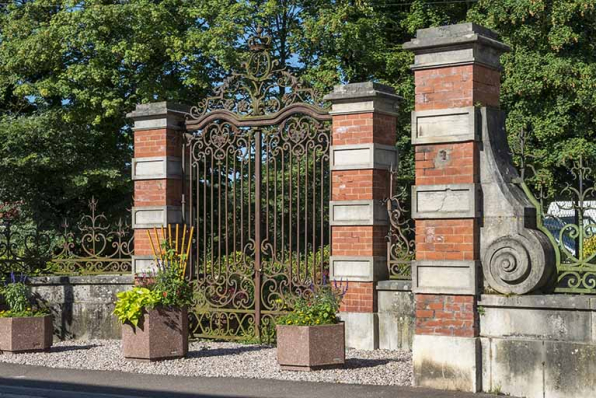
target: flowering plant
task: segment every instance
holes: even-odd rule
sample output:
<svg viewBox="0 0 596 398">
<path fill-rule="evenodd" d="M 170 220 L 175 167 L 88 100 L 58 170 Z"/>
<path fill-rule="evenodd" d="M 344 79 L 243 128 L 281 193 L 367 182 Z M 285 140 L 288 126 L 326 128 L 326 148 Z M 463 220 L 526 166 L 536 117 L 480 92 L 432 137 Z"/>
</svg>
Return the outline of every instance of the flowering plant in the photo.
<svg viewBox="0 0 596 398">
<path fill-rule="evenodd" d="M 150 310 L 158 306 L 167 307 L 180 307 L 190 304 L 192 297 L 192 287 L 182 273 L 181 268 L 185 262 L 183 256 L 171 248 L 169 242 L 165 241 L 162 245 L 162 249 L 166 256 L 158 260 L 157 271 L 153 272 L 149 271 L 136 276 L 137 285 L 132 290 L 118 293 L 114 313 L 122 323 L 129 322 L 136 327 L 145 310 Z"/>
<path fill-rule="evenodd" d="M 282 325 L 311 326 L 331 324 L 335 324 L 339 322 L 337 315 L 342 301 L 348 289 L 347 285 L 343 287 L 335 281 L 333 285 L 327 284 L 312 288 L 313 294 L 309 296 L 304 296 L 299 298 L 295 301 L 293 310 L 289 313 L 277 319 L 277 324 Z"/>
<path fill-rule="evenodd" d="M 18 277 L 12 272 L 11 272 L 9 281 L 5 283 L 3 287 L 0 287 L 0 291 L 10 309 L 6 311 L 0 311 L 0 318 L 7 317 L 20 317 L 43 316 L 47 313 L 31 305 L 30 300 L 30 293 L 29 288 L 26 284 L 27 276 L 21 273 Z"/>
</svg>

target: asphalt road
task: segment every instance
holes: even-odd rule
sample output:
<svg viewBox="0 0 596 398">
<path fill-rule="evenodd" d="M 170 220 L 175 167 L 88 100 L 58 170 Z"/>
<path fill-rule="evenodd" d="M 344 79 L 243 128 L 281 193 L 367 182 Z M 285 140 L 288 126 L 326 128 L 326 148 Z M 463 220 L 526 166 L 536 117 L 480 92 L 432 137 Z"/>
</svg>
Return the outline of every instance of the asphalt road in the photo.
<svg viewBox="0 0 596 398">
<path fill-rule="evenodd" d="M 265 398 L 298 397 L 321 398 L 470 398 L 494 398 L 494 395 L 474 394 L 388 386 L 370 386 L 339 384 L 227 378 L 182 377 L 149 375 L 117 372 L 60 369 L 0 363 L 0 398 L 125 398 L 138 397 L 199 398 L 209 397 L 224 398 Z"/>
</svg>

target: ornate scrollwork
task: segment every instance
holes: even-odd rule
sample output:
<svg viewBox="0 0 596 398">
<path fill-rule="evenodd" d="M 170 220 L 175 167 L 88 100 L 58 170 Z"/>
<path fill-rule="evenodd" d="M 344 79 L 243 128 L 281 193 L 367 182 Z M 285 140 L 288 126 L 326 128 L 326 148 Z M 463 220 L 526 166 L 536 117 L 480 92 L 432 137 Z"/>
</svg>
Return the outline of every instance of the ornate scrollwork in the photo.
<svg viewBox="0 0 596 398">
<path fill-rule="evenodd" d="M 14 227 L 12 220 L 7 219 L 3 220 L 0 236 L 0 274 L 12 271 L 19 271 L 28 273 L 55 274 L 59 275 L 78 274 L 123 274 L 132 272 L 133 235 L 130 226 L 120 219 L 114 224 L 110 224 L 104 214 L 97 214 L 97 207 L 98 203 L 93 197 L 89 203 L 90 214 L 82 216 L 74 229 L 65 221 L 61 227 L 62 232 L 55 232 L 43 230 L 37 226 Z"/>
<path fill-rule="evenodd" d="M 522 130 L 519 136 L 519 148 L 516 153 L 520 159 L 520 184 L 529 198 L 537 209 L 539 229 L 546 234 L 555 251 L 556 265 L 558 274 L 555 291 L 565 293 L 596 293 L 596 250 L 587 249 L 588 242 L 594 239 L 596 232 L 596 223 L 594 215 L 596 211 L 596 186 L 592 168 L 585 161 L 582 155 L 575 159 L 569 159 L 563 164 L 569 173 L 570 180 L 555 198 L 545 193 L 544 185 L 540 180 L 541 170 L 537 170 L 530 162 L 531 157 L 526 154 L 525 147 L 529 138 L 528 133 Z M 538 179 L 537 192 L 532 191 L 528 182 L 530 178 Z"/>
<path fill-rule="evenodd" d="M 270 50 L 271 44 L 271 37 L 262 35 L 263 31 L 260 27 L 255 35 L 248 40 L 249 51 L 248 58 L 242 65 L 244 71 L 240 73 L 233 73 L 223 81 L 223 84 L 216 88 L 213 96 L 206 98 L 190 109 L 190 118 L 199 119 L 211 112 L 217 110 L 225 110 L 242 117 L 250 117 L 274 114 L 290 105 L 299 103 L 308 104 L 322 110 L 326 107 L 321 94 L 311 88 L 304 86 L 300 78 L 293 75 L 284 68 L 279 66 L 279 61 L 272 58 Z"/>
</svg>

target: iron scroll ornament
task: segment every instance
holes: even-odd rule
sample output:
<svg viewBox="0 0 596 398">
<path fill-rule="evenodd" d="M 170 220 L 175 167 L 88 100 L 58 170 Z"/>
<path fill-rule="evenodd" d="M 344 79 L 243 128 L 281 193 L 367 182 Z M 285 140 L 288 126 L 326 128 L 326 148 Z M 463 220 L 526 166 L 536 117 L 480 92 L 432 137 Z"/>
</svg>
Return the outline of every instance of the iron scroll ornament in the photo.
<svg viewBox="0 0 596 398">
<path fill-rule="evenodd" d="M 323 95 L 316 90 L 304 85 L 301 79 L 293 75 L 283 67 L 280 67 L 278 60 L 273 59 L 270 50 L 272 38 L 268 36 L 262 35 L 263 29 L 258 27 L 256 36 L 251 37 L 248 41 L 249 52 L 247 60 L 242 64 L 243 72 L 234 72 L 227 78 L 214 91 L 214 95 L 206 98 L 190 109 L 189 119 L 199 121 L 203 119 L 212 112 L 219 111 L 234 115 L 237 119 L 250 118 L 270 117 L 293 105 L 303 106 L 322 115 L 327 113 L 328 104 L 323 101 Z"/>
</svg>

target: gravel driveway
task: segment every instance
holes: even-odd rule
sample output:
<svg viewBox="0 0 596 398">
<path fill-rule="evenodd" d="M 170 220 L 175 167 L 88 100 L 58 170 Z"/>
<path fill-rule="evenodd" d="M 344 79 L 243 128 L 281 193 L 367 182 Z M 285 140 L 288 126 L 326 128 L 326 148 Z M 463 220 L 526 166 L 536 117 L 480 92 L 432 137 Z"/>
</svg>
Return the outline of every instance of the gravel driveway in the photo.
<svg viewBox="0 0 596 398">
<path fill-rule="evenodd" d="M 59 368 L 69 368 L 99 370 L 113 370 L 127 372 L 183 376 L 231 377 L 359 384 L 411 386 L 412 382 L 412 374 L 411 353 L 404 351 L 378 350 L 374 351 L 350 350 L 346 352 L 346 368 L 311 372 L 297 372 L 281 371 L 276 360 L 276 351 L 274 347 L 223 342 L 194 342 L 190 344 L 189 358 L 152 363 L 144 363 L 126 360 L 121 356 L 120 340 L 91 340 L 89 341 L 68 341 L 56 343 L 50 353 L 35 353 L 12 355 L 0 355 L 0 362 L 13 363 Z"/>
</svg>

